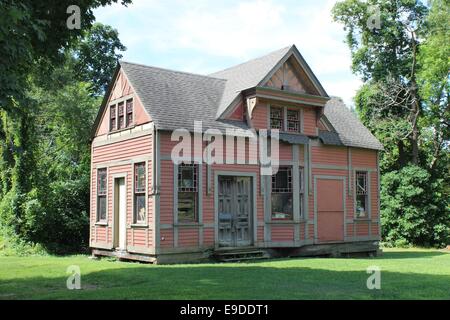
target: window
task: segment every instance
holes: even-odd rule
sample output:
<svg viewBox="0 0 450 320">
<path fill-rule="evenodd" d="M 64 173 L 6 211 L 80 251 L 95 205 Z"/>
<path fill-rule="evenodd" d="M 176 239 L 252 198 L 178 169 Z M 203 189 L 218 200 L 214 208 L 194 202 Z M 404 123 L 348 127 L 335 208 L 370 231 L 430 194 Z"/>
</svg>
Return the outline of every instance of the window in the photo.
<svg viewBox="0 0 450 320">
<path fill-rule="evenodd" d="M 130 99 L 126 101 L 126 126 L 128 127 L 132 125 L 133 123 L 133 101 L 134 100 Z"/>
<path fill-rule="evenodd" d="M 110 131 L 115 130 L 116 128 L 117 123 L 116 122 L 116 105 L 112 105 L 110 108 Z"/>
<path fill-rule="evenodd" d="M 302 217 L 304 214 L 304 175 L 304 171 L 303 167 L 300 167 L 299 170 L 299 191 L 300 195 L 299 199 L 300 211 L 300 216 Z"/>
<path fill-rule="evenodd" d="M 270 110 L 270 128 L 272 129 L 276 129 L 283 130 L 283 108 L 275 107 L 271 107 Z"/>
<path fill-rule="evenodd" d="M 272 219 L 277 219 L 292 220 L 293 216 L 293 204 L 292 181 L 292 168 L 288 167 L 280 167 L 277 173 L 272 176 L 272 193 L 271 197 L 272 209 Z"/>
<path fill-rule="evenodd" d="M 297 110 L 287 110 L 287 130 L 288 132 L 292 132 L 299 133 L 300 131 L 300 120 L 299 111 Z"/>
<path fill-rule="evenodd" d="M 106 202 L 107 190 L 107 169 L 105 168 L 103 169 L 98 169 L 97 172 L 97 222 L 105 222 L 106 220 L 107 200 Z"/>
<path fill-rule="evenodd" d="M 124 103 L 122 102 L 118 104 L 118 129 L 123 129 L 125 127 L 124 110 Z"/>
<path fill-rule="evenodd" d="M 146 167 L 145 163 L 137 163 L 134 167 L 134 223 L 146 223 Z"/>
<path fill-rule="evenodd" d="M 127 128 L 133 125 L 134 118 L 133 115 L 133 99 L 127 99 L 126 103 L 122 101 L 116 105 L 116 104 L 110 106 L 110 131 L 118 130 L 122 129 Z"/>
<path fill-rule="evenodd" d="M 368 177 L 367 172 L 363 172 L 357 171 L 356 174 L 355 184 L 356 196 L 356 218 L 366 217 L 368 213 Z"/>
<path fill-rule="evenodd" d="M 198 166 L 194 164 L 180 164 L 178 168 L 178 222 L 197 222 L 197 212 L 198 171 Z"/>
</svg>

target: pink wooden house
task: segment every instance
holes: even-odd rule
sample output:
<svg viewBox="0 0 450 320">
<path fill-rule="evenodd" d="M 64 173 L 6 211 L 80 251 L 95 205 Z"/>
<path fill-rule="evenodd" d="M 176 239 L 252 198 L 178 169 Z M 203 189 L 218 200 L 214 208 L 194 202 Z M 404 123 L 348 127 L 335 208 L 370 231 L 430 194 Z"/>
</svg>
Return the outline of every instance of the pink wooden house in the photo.
<svg viewBox="0 0 450 320">
<path fill-rule="evenodd" d="M 377 253 L 380 235 L 379 194 L 379 172 L 378 153 L 383 147 L 338 98 L 330 98 L 294 45 L 264 56 L 207 76 L 174 71 L 125 62 L 119 63 L 96 120 L 92 140 L 92 158 L 90 242 L 94 255 L 106 255 L 157 263 L 199 260 L 211 257 L 227 260 L 253 258 L 265 256 L 338 255 L 357 253 Z M 188 133 L 194 131 L 196 121 L 201 121 L 200 155 L 212 141 L 201 137 L 201 133 L 212 129 L 228 132 L 240 132 L 254 129 L 257 135 L 266 130 L 279 131 L 279 169 L 273 176 L 261 174 L 261 164 L 245 157 L 243 161 L 237 161 L 238 155 L 249 156 L 251 147 L 250 137 L 236 137 L 236 143 L 229 148 L 224 147 L 223 155 L 235 160 L 221 164 L 208 162 L 201 156 L 175 162 L 172 154 L 179 141 L 172 138 L 173 131 L 184 127 Z"/>
</svg>

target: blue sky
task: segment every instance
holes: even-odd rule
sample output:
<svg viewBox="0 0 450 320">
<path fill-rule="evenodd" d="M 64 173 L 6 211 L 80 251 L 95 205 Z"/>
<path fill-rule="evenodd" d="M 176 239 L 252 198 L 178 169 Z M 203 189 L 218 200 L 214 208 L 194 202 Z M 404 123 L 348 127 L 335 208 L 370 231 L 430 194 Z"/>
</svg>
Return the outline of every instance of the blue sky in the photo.
<svg viewBox="0 0 450 320">
<path fill-rule="evenodd" d="M 330 11 L 336 0 L 225 0 L 221 1 L 209 0 L 133 0 L 133 4 L 125 7 L 118 4 L 98 9 L 94 12 L 98 21 L 112 26 L 118 30 L 122 41 L 127 48 L 123 60 L 166 68 L 202 74 L 208 74 L 265 54 L 292 44 L 296 45 L 329 94 L 342 97 L 347 104 L 351 104 L 353 95 L 362 83 L 350 70 L 351 61 L 349 49 L 343 42 L 345 35 L 341 25 L 332 22 Z"/>
</svg>

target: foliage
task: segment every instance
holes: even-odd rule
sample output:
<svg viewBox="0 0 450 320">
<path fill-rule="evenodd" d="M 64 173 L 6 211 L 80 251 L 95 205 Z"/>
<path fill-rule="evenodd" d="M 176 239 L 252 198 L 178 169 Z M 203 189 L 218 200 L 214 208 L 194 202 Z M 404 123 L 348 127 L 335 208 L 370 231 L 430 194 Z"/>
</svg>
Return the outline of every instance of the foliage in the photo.
<svg viewBox="0 0 450 320">
<path fill-rule="evenodd" d="M 92 91 L 100 96 L 104 94 L 110 81 L 111 76 L 117 64 L 117 60 L 121 59 L 122 55 L 117 52 L 126 50 L 126 47 L 120 42 L 117 31 L 109 26 L 95 23 L 84 35 L 75 49 L 76 62 L 74 67 L 79 80 L 88 83 L 92 83 Z M 97 58 L 101 55 L 101 59 Z"/>
<path fill-rule="evenodd" d="M 383 233 L 383 238 L 387 243 L 396 245 L 403 244 L 419 243 L 426 246 L 436 245 L 443 246 L 450 242 L 450 205 L 446 193 L 443 179 L 432 179 L 430 174 L 424 169 L 414 166 L 406 166 L 400 170 L 387 173 L 382 177 L 381 202 L 383 213 L 382 217 Z"/>
<path fill-rule="evenodd" d="M 391 244 L 442 245 L 449 240 L 448 210 L 450 195 L 449 109 L 450 61 L 450 0 L 432 0 L 427 6 L 420 0 L 345 0 L 337 3 L 333 9 L 334 20 L 342 23 L 347 33 L 347 43 L 352 54 L 352 70 L 363 78 L 364 83 L 355 97 L 356 110 L 361 120 L 383 144 L 386 149 L 381 154 L 380 166 L 382 175 L 382 220 L 385 240 Z M 379 8 L 380 28 L 368 28 L 368 21 L 378 13 L 374 8 Z"/>
<path fill-rule="evenodd" d="M 32 252 L 37 243 L 49 252 L 66 253 L 85 251 L 88 246 L 90 155 L 89 138 L 94 119 L 101 101 L 98 97 L 101 93 L 106 80 L 110 77 L 117 58 L 122 57 L 117 51 L 125 47 L 119 42 L 117 30 L 101 24 L 94 24 L 93 29 L 89 29 L 93 19 L 89 20 L 90 13 L 83 17 L 86 28 L 78 33 L 83 37 L 69 35 L 64 29 L 58 36 L 52 34 L 57 28 L 45 30 L 45 36 L 52 35 L 41 46 L 56 46 L 56 41 L 62 46 L 55 52 L 40 48 L 30 48 L 12 41 L 10 45 L 21 45 L 29 51 L 30 59 L 22 70 L 23 74 L 20 91 L 5 93 L 8 88 L 0 88 L 0 95 L 7 96 L 0 104 L 0 229 L 5 231 L 4 241 L 10 249 Z M 35 2 L 21 6 L 10 0 L 0 6 L 20 6 L 20 10 L 27 10 L 29 17 L 36 14 Z M 88 11 L 98 5 L 115 1 L 84 1 L 81 7 Z M 1 68 L 10 68 L 9 72 L 15 72 L 10 65 L 4 66 L 2 61 Z M 0 26 L 0 42 L 3 40 Z M 10 98 L 10 104 L 2 103 Z M 95 74 L 90 74 L 95 67 Z"/>
</svg>

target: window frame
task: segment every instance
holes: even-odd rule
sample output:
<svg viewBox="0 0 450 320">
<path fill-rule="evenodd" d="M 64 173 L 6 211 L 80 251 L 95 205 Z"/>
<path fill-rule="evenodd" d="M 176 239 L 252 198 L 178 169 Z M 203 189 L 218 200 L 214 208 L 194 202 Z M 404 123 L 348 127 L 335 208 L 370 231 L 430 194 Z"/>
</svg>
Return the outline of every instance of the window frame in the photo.
<svg viewBox="0 0 450 320">
<path fill-rule="evenodd" d="M 305 204 L 304 206 L 305 196 L 305 186 L 304 171 L 305 171 L 303 166 L 299 166 L 298 168 L 299 172 L 299 216 L 300 218 L 304 218 L 305 217 L 304 212 Z"/>
<path fill-rule="evenodd" d="M 148 226 L 148 165 L 147 161 L 142 161 L 140 162 L 133 162 L 133 179 L 132 183 L 133 193 L 133 226 Z M 137 207 L 137 196 L 144 196 L 145 212 L 143 220 L 138 220 Z M 144 188 L 138 190 L 137 187 L 138 179 L 137 174 L 137 170 L 138 166 L 144 166 Z"/>
<path fill-rule="evenodd" d="M 110 134 L 128 129 L 135 127 L 135 100 L 133 95 L 128 95 L 115 100 L 110 102 L 108 106 L 109 110 L 109 132 Z M 119 127 L 120 118 L 119 117 L 119 108 L 121 105 L 123 108 L 123 127 Z M 113 118 L 112 116 L 111 109 L 113 106 L 115 109 L 115 114 Z M 131 112 L 128 112 L 127 107 L 130 102 L 131 104 Z M 114 129 L 111 124 L 112 119 L 116 120 Z M 131 122 L 128 121 L 128 114 L 132 114 L 131 118 L 132 118 Z"/>
<path fill-rule="evenodd" d="M 98 167 L 96 171 L 96 223 L 99 224 L 107 224 L 108 218 L 108 168 L 106 167 Z M 100 193 L 100 171 L 104 171 L 105 177 L 105 188 L 104 192 Z M 100 213 L 100 203 L 99 199 L 104 197 L 105 201 L 105 218 L 103 219 L 101 218 Z"/>
<path fill-rule="evenodd" d="M 271 196 L 270 200 L 271 204 L 270 207 L 271 221 L 293 221 L 294 217 L 295 208 L 294 207 L 294 183 L 293 166 L 280 166 L 277 173 L 274 175 L 272 175 L 271 184 Z M 291 209 L 290 216 L 282 218 L 274 217 L 273 206 L 273 198 L 272 198 L 274 194 L 290 194 L 292 207 Z M 288 181 L 287 182 L 287 188 L 274 188 L 274 184 L 276 180 L 276 175 L 280 174 L 280 170 L 288 171 L 287 176 Z M 286 212 L 281 212 L 286 215 Z"/>
<path fill-rule="evenodd" d="M 370 194 L 370 181 L 369 172 L 364 170 L 354 170 L 354 185 L 353 183 L 354 190 L 354 215 L 355 219 L 370 219 L 370 202 L 369 198 Z M 365 206 L 364 211 L 362 216 L 358 210 L 358 196 L 364 196 L 364 202 Z M 365 177 L 365 185 L 363 191 L 360 191 L 359 185 L 358 183 L 358 179 L 361 175 Z"/>
<path fill-rule="evenodd" d="M 272 104 L 269 108 L 269 124 L 270 130 L 277 130 L 284 131 L 285 127 L 284 129 L 284 107 L 276 106 L 274 105 L 273 107 Z M 273 117 L 272 112 L 272 110 L 274 110 L 277 109 L 280 111 L 280 116 L 279 118 Z M 273 127 L 272 125 L 272 121 L 274 121 L 274 120 L 279 122 L 280 123 L 280 127 L 278 128 Z"/>
<path fill-rule="evenodd" d="M 182 162 L 177 165 L 177 176 L 176 180 L 177 196 L 176 211 L 177 219 L 177 223 L 182 224 L 195 224 L 200 223 L 199 211 L 200 203 L 199 204 L 200 199 L 199 194 L 201 180 L 200 182 L 201 175 L 200 174 L 201 167 L 197 162 L 190 163 L 186 163 Z M 194 205 L 193 211 L 194 215 L 193 219 L 188 220 L 186 219 L 180 219 L 180 206 L 179 208 L 180 200 L 180 194 L 186 194 L 193 195 L 194 199 L 193 207 Z M 193 173 L 192 178 L 193 182 L 191 187 L 184 187 L 180 185 L 182 180 L 182 172 L 186 168 L 193 168 Z"/>
<path fill-rule="evenodd" d="M 268 104 L 267 119 L 267 128 L 271 130 L 279 130 L 280 132 L 292 134 L 304 134 L 303 121 L 303 117 L 304 112 L 302 107 L 295 107 L 286 105 L 282 106 L 275 104 L 274 105 Z M 288 120 L 289 111 L 297 112 L 298 118 L 297 120 Z M 297 121 L 298 130 L 289 130 L 289 121 Z M 279 109 L 281 118 L 273 117 L 272 112 L 273 109 Z M 281 124 L 281 128 L 275 128 L 271 125 L 273 120 L 277 120 Z"/>
<path fill-rule="evenodd" d="M 287 108 L 286 115 L 286 132 L 291 133 L 301 133 L 301 113 L 300 109 L 297 109 Z M 289 119 L 289 112 L 295 112 L 297 115 L 297 119 L 293 120 L 294 119 Z M 293 122 L 296 123 L 297 129 L 295 130 L 290 130 L 289 125 L 289 124 Z"/>
</svg>

